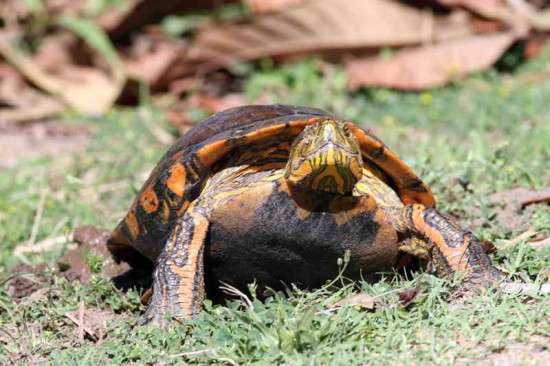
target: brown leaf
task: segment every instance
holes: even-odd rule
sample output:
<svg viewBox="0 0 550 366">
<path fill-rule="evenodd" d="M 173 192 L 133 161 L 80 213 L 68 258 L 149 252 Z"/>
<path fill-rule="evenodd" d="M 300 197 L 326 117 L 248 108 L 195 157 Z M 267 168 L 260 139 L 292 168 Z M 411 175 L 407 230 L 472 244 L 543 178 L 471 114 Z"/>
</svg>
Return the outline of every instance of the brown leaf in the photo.
<svg viewBox="0 0 550 366">
<path fill-rule="evenodd" d="M 303 3 L 307 0 L 246 0 L 248 7 L 256 14 L 263 14 L 270 13 L 282 10 L 286 8 L 298 5 Z"/>
<path fill-rule="evenodd" d="M 511 189 L 502 191 L 493 194 L 489 197 L 491 202 L 495 203 L 502 202 L 517 202 L 524 208 L 529 205 L 539 203 L 546 202 L 550 202 L 550 187 L 545 188 L 541 191 L 537 191 L 521 187 Z"/>
<path fill-rule="evenodd" d="M 408 307 L 414 300 L 417 296 L 418 296 L 419 292 L 417 288 L 412 288 L 405 291 L 406 292 L 399 293 L 399 299 L 401 306 L 406 307 Z"/>
<path fill-rule="evenodd" d="M 550 235 L 544 237 L 531 240 L 526 244 L 528 245 L 532 248 L 536 250 L 540 250 L 542 249 L 550 246 Z"/>
<path fill-rule="evenodd" d="M 437 0 L 438 3 L 449 8 L 459 7 L 467 9 L 487 19 L 497 20 L 513 28 L 525 36 L 530 28 L 543 32 L 550 30 L 550 10 L 546 9 L 537 9 L 523 1 L 480 0 Z"/>
<path fill-rule="evenodd" d="M 171 41 L 164 39 L 145 37 L 137 37 L 133 43 L 131 52 L 125 59 L 125 63 L 129 78 L 148 84 L 152 91 L 165 89 L 172 80 L 170 76 L 172 67 L 179 62 L 181 62 L 181 58 L 186 52 L 186 47 L 184 43 Z"/>
<path fill-rule="evenodd" d="M 178 0 L 141 0 L 139 1 L 132 1 L 130 10 L 123 15 L 117 15 L 117 18 L 104 22 L 108 29 L 111 37 L 115 39 L 126 37 L 131 33 L 156 19 L 160 19 L 169 14 L 179 14 L 187 12 L 194 12 L 214 9 L 225 4 L 236 2 L 238 0 L 188 0 L 184 1 Z"/>
<path fill-rule="evenodd" d="M 187 69 L 181 72 L 191 72 L 198 69 L 203 71 L 238 61 L 298 52 L 345 51 L 382 47 L 411 45 L 436 40 L 440 31 L 439 22 L 440 18 L 434 16 L 430 13 L 395 1 L 381 0 L 327 0 L 323 1 L 309 1 L 299 6 L 283 9 L 282 11 L 249 18 L 244 20 L 219 24 L 201 30 L 189 48 Z"/>
<path fill-rule="evenodd" d="M 347 298 L 340 300 L 332 305 L 328 310 L 336 309 L 341 307 L 348 306 L 352 307 L 357 306 L 365 309 L 372 310 L 375 308 L 374 298 L 370 294 L 366 293 L 360 293 Z"/>
<path fill-rule="evenodd" d="M 69 107 L 85 113 L 96 114 L 104 113 L 115 101 L 118 97 L 126 80 L 126 76 L 120 65 L 116 62 L 110 62 L 111 73 L 107 74 L 98 69 L 68 64 L 59 68 L 59 73 L 55 75 L 40 68 L 33 60 L 22 53 L 10 43 L 13 35 L 4 30 L 0 35 L 0 54 L 22 74 L 35 85 Z"/>
<path fill-rule="evenodd" d="M 0 64 L 0 105 L 6 105 L 0 108 L 0 123 L 14 123 L 36 121 L 54 117 L 59 115 L 64 109 L 62 105 L 56 99 L 38 91 L 27 84 L 20 73 L 16 69 L 4 64 Z"/>
<path fill-rule="evenodd" d="M 444 85 L 457 76 L 488 68 L 512 45 L 516 38 L 512 33 L 502 33 L 493 35 L 479 35 L 443 43 L 398 51 L 393 59 L 370 58 L 353 60 L 347 63 L 348 79 L 348 88 L 354 90 L 362 86 L 376 86 L 394 88 L 406 90 L 419 90 Z"/>
</svg>

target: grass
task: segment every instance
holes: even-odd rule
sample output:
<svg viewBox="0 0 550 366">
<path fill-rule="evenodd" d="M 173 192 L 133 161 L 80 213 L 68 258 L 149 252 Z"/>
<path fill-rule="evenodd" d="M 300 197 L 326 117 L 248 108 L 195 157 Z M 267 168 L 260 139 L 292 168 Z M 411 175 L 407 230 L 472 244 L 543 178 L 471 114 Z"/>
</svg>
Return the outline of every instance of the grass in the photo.
<svg viewBox="0 0 550 366">
<path fill-rule="evenodd" d="M 134 110 L 119 109 L 101 118 L 66 116 L 70 120 L 95 128 L 84 151 L 69 159 L 28 161 L 0 172 L 0 276 L 7 279 L 0 282 L 0 364 L 23 364 L 41 362 L 48 364 L 265 364 L 327 365 L 382 364 L 448 364 L 459 363 L 545 364 L 550 357 L 549 295 L 525 294 L 489 294 L 459 301 L 452 295 L 457 284 L 422 273 L 372 285 L 360 283 L 359 288 L 376 297 L 377 305 L 374 313 L 353 306 L 325 312 L 330 304 L 357 291 L 351 285 L 308 292 L 293 289 L 272 295 L 265 303 L 252 299 L 215 307 L 206 301 L 206 310 L 195 319 L 178 325 L 170 332 L 135 325 L 143 310 L 137 292 L 119 293 L 101 272 L 93 274 L 89 287 L 56 275 L 56 262 L 64 248 L 37 254 L 13 254 L 16 247 L 70 233 L 83 223 L 112 228 L 124 214 L 147 175 L 167 147 L 155 140 Z M 244 92 L 252 99 L 260 95 L 271 102 L 308 105 L 328 109 L 376 132 L 435 192 L 440 209 L 458 218 L 459 223 L 469 229 L 474 221 L 481 224 L 472 230 L 481 238 L 491 240 L 499 245 L 532 227 L 541 236 L 550 234 L 550 213 L 546 204 L 533 205 L 529 210 L 516 210 L 517 220 L 525 223 L 510 231 L 497 217 L 498 208 L 487 197 L 495 192 L 519 186 L 536 189 L 549 186 L 550 136 L 550 81 L 525 82 L 526 76 L 539 74 L 550 59 L 550 54 L 522 65 L 513 75 L 480 74 L 446 87 L 422 93 L 405 93 L 371 88 L 351 95 L 344 91 L 345 76 L 340 68 L 327 69 L 323 75 L 316 71 L 314 59 L 276 69 L 268 65 L 248 75 Z M 550 248 L 535 251 L 523 241 L 494 255 L 494 263 L 510 274 L 511 279 L 546 284 L 550 265 Z M 9 295 L 10 267 L 20 264 L 47 263 L 44 274 L 50 281 L 46 295 L 16 304 Z M 65 315 L 77 312 L 82 302 L 89 316 L 105 323 L 97 339 L 79 337 L 79 328 Z M 398 293 L 413 287 L 419 287 L 420 294 L 406 309 L 399 303 Z"/>
</svg>

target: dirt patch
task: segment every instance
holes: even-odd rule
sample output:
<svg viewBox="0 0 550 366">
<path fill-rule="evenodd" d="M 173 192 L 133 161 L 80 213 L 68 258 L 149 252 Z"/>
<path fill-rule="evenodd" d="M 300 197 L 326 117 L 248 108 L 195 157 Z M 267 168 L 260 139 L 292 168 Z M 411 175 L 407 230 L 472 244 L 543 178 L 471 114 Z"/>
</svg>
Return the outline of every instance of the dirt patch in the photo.
<svg viewBox="0 0 550 366">
<path fill-rule="evenodd" d="M 540 191 L 536 191 L 520 187 L 512 189 L 496 192 L 489 196 L 490 205 L 489 210 L 489 217 L 493 217 L 495 221 L 499 222 L 507 231 L 512 232 L 523 230 L 528 227 L 531 220 L 531 216 L 535 213 L 537 204 L 547 204 L 550 199 L 550 188 L 546 188 Z M 480 217 L 474 220 L 469 228 L 472 229 L 486 224 L 486 218 Z"/>
<path fill-rule="evenodd" d="M 91 225 L 86 225 L 75 229 L 74 236 L 74 240 L 79 244 L 78 247 L 70 251 L 66 254 L 58 261 L 61 272 L 68 280 L 73 281 L 77 280 L 87 285 L 94 270 L 95 270 L 93 262 L 98 266 L 100 271 L 112 279 L 116 287 L 123 289 L 128 289 L 133 287 L 144 288 L 150 287 L 151 281 L 151 271 L 148 269 L 133 269 L 125 262 L 116 263 L 113 258 L 106 245 L 108 239 L 110 235 L 110 231 L 105 229 L 97 228 Z"/>
<path fill-rule="evenodd" d="M 74 234 L 74 239 L 80 246 L 68 252 L 58 261 L 60 269 L 65 277 L 71 281 L 77 280 L 88 285 L 92 272 L 92 268 L 90 268 L 89 261 L 90 256 L 96 256 L 101 258 L 101 272 L 112 278 L 120 275 L 130 270 L 130 266 L 125 263 L 116 264 L 112 259 L 112 257 L 106 246 L 106 242 L 110 235 L 110 231 L 105 229 L 97 228 L 91 225 L 86 225 L 75 229 Z"/>
<path fill-rule="evenodd" d="M 11 273 L 17 276 L 10 282 L 9 291 L 11 294 L 14 301 L 19 302 L 29 297 L 34 293 L 44 288 L 47 281 L 46 277 L 44 277 L 43 272 L 47 267 L 44 265 L 32 265 L 22 264 L 12 268 Z"/>
<path fill-rule="evenodd" d="M 93 308 L 89 309 L 86 309 L 68 312 L 64 315 L 76 326 L 70 329 L 69 331 L 71 338 L 75 338 L 81 341 L 85 338 L 97 341 L 105 340 L 108 336 L 108 332 L 114 328 L 114 321 L 129 317 L 128 313 L 118 314 L 110 310 L 102 309 Z"/>
<path fill-rule="evenodd" d="M 46 157 L 58 158 L 70 156 L 76 152 L 81 151 L 85 148 L 91 129 L 89 126 L 77 125 L 65 122 L 38 122 L 34 123 L 22 124 L 5 123 L 0 125 L 0 144 L 3 148 L 0 151 L 0 169 L 11 167 L 24 160 Z"/>
<path fill-rule="evenodd" d="M 457 360 L 457 365 L 462 365 L 467 364 L 504 366 L 521 365 L 546 365 L 550 359 L 550 351 L 545 345 L 550 344 L 550 337 L 540 336 L 534 336 L 529 339 L 529 344 L 520 343 L 512 340 L 506 344 L 504 349 L 486 356 L 477 358 L 475 357 Z M 475 355 L 475 350 L 471 353 Z"/>
</svg>

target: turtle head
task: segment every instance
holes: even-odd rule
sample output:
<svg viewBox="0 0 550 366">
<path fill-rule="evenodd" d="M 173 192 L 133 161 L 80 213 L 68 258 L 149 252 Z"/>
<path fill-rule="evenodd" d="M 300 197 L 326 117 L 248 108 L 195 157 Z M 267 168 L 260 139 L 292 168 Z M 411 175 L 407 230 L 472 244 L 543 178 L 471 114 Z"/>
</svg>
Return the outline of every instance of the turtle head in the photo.
<svg viewBox="0 0 550 366">
<path fill-rule="evenodd" d="M 295 140 L 291 148 L 288 162 L 285 173 L 285 179 L 292 184 L 304 188 L 341 194 L 351 194 L 355 185 L 362 177 L 362 155 L 356 138 L 344 122 L 331 119 L 326 119 L 311 125 L 307 126 Z"/>
</svg>

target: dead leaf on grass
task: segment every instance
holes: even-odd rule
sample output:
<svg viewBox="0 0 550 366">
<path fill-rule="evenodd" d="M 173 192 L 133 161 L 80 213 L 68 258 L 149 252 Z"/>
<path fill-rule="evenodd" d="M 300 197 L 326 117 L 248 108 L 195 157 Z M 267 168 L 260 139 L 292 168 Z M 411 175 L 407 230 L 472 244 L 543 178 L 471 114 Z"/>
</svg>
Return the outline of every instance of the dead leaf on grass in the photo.
<svg viewBox="0 0 550 366">
<path fill-rule="evenodd" d="M 374 310 L 375 306 L 374 297 L 367 293 L 360 293 L 347 298 L 343 299 L 331 305 L 326 311 L 332 311 L 338 309 L 342 307 L 358 307 L 363 308 L 369 310 Z"/>
<path fill-rule="evenodd" d="M 67 106 L 81 112 L 93 114 L 101 114 L 109 109 L 118 97 L 125 83 L 126 77 L 121 63 L 113 49 L 108 50 L 106 59 L 111 69 L 109 75 L 99 69 L 71 64 L 67 64 L 59 68 L 59 73 L 55 75 L 47 72 L 42 69 L 29 57 L 25 55 L 16 47 L 12 44 L 15 32 L 1 31 L 0 36 L 0 54 L 28 79 L 35 85 L 60 101 Z M 99 32 L 93 33 L 97 29 L 88 23 L 81 23 L 70 18 L 65 18 L 65 25 L 76 29 L 80 27 L 84 28 L 82 32 L 99 44 L 106 45 L 109 41 L 99 36 Z"/>
<path fill-rule="evenodd" d="M 189 63 L 186 71 L 207 70 L 239 61 L 299 52 L 311 52 L 343 50 L 348 51 L 361 49 L 419 44 L 437 39 L 440 30 L 438 17 L 430 13 L 395 1 L 381 0 L 327 0 L 325 1 L 309 1 L 295 7 L 286 8 L 278 12 L 248 18 L 243 20 L 218 24 L 200 30 L 190 48 L 188 54 Z"/>
<path fill-rule="evenodd" d="M 181 57 L 185 56 L 186 52 L 186 45 L 182 42 L 175 42 L 171 40 L 161 39 L 144 36 L 138 36 L 134 41 L 131 49 L 128 55 L 125 59 L 125 64 L 130 78 L 134 79 L 147 84 L 153 91 L 165 89 L 173 79 L 170 75 L 172 71 L 171 68 L 179 62 L 182 62 Z"/>
<path fill-rule="evenodd" d="M 487 68 L 496 62 L 506 50 L 510 47 L 517 37 L 510 32 L 490 35 L 479 35 L 438 44 L 403 50 L 396 53 L 395 57 L 388 59 L 375 58 L 357 59 L 349 61 L 347 65 L 348 79 L 348 88 L 354 90 L 362 86 L 374 86 L 394 88 L 406 90 L 419 90 L 444 85 L 456 77 Z"/>
<path fill-rule="evenodd" d="M 412 288 L 405 291 L 406 292 L 399 293 L 399 299 L 400 305 L 406 308 L 407 307 L 411 304 L 418 295 L 420 291 L 416 288 Z"/>
<path fill-rule="evenodd" d="M 263 14 L 270 13 L 278 11 L 294 6 L 304 3 L 307 0 L 246 0 L 248 7 L 256 14 Z"/>
<path fill-rule="evenodd" d="M 490 197 L 490 201 L 494 203 L 501 202 L 517 202 L 524 208 L 532 204 L 547 202 L 550 202 L 550 187 L 545 188 L 541 191 L 537 191 L 521 187 L 515 188 L 494 193 Z"/>
<path fill-rule="evenodd" d="M 496 20 L 516 29 L 522 29 L 526 33 L 528 29 L 532 29 L 543 32 L 550 30 L 550 9 L 538 9 L 522 0 L 509 1 L 491 0 L 437 0 L 438 3 L 449 8 L 459 7 L 467 9 L 483 17 L 483 18 Z"/>
<path fill-rule="evenodd" d="M 178 0 L 140 0 L 138 1 L 132 0 L 128 6 L 129 10 L 123 14 L 117 14 L 115 19 L 103 22 L 108 30 L 111 37 L 115 39 L 122 38 L 127 36 L 141 27 L 155 19 L 160 19 L 169 14 L 180 14 L 188 12 L 195 12 L 214 9 L 226 4 L 237 2 L 237 0 L 188 0 L 184 1 Z"/>
<path fill-rule="evenodd" d="M 546 248 L 550 246 L 550 235 L 540 238 L 534 239 L 528 242 L 527 245 L 536 250 L 540 250 Z"/>
</svg>

